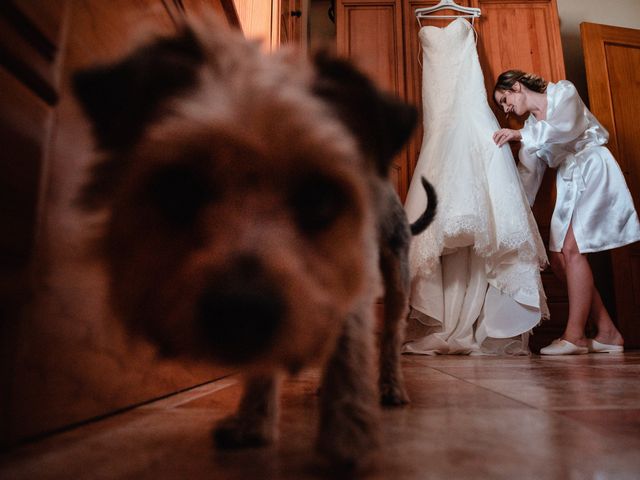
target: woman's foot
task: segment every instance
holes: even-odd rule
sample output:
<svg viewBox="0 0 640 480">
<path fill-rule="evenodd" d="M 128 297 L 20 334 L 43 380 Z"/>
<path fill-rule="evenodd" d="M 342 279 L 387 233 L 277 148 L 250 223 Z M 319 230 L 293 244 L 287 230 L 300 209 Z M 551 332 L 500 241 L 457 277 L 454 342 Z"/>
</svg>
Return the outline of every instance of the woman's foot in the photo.
<svg viewBox="0 0 640 480">
<path fill-rule="evenodd" d="M 581 347 L 588 347 L 589 341 L 589 339 L 585 336 L 584 335 L 580 336 L 576 336 L 568 334 L 565 332 L 562 337 L 557 340 L 564 340 L 574 345 Z"/>
<path fill-rule="evenodd" d="M 623 345 L 613 344 L 608 344 L 602 343 L 592 338 L 589 343 L 589 352 L 596 353 L 623 353 L 624 349 Z"/>
<path fill-rule="evenodd" d="M 614 330 L 609 332 L 598 331 L 598 334 L 594 338 L 594 340 L 602 344 L 612 345 L 619 346 L 624 346 L 624 340 L 622 336 L 618 330 Z"/>
<path fill-rule="evenodd" d="M 606 329 L 600 329 L 594 339 L 590 340 L 589 349 L 590 352 L 599 353 L 620 353 L 624 351 L 624 339 L 618 330 L 611 324 L 612 328 Z"/>
<path fill-rule="evenodd" d="M 540 352 L 541 355 L 577 355 L 586 354 L 590 351 L 586 345 L 577 345 L 564 339 L 560 338 L 555 340 L 549 345 L 541 349 Z M 585 341 L 586 344 L 586 338 Z"/>
</svg>

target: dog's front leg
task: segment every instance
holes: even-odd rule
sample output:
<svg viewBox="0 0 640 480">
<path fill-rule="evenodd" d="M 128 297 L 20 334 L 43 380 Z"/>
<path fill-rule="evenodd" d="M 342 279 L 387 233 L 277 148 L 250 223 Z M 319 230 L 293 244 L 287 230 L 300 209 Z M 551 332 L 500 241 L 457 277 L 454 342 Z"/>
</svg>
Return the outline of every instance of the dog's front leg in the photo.
<svg viewBox="0 0 640 480">
<path fill-rule="evenodd" d="M 405 319 L 408 312 L 409 282 L 409 269 L 406 254 L 409 247 L 408 243 L 401 250 L 396 252 L 386 249 L 381 252 L 381 268 L 385 284 L 384 307 L 384 321 L 380 344 L 380 376 L 379 380 L 381 403 L 386 406 L 399 406 L 409 402 L 409 398 L 405 388 L 400 362 L 400 354 L 402 342 L 404 337 Z"/>
<path fill-rule="evenodd" d="M 279 380 L 276 375 L 251 377 L 246 381 L 245 390 L 238 411 L 233 415 L 221 420 L 214 429 L 214 439 L 218 448 L 232 448 L 261 446 L 273 442 L 276 436 L 278 416 L 278 390 Z"/>
<path fill-rule="evenodd" d="M 320 425 L 317 448 L 320 452 L 328 457 L 335 466 L 357 470 L 369 467 L 376 454 L 379 443 L 379 419 L 380 413 L 375 382 L 373 324 L 373 302 L 364 305 L 347 319 L 335 350 L 326 368 L 321 389 L 321 406 Z"/>
</svg>

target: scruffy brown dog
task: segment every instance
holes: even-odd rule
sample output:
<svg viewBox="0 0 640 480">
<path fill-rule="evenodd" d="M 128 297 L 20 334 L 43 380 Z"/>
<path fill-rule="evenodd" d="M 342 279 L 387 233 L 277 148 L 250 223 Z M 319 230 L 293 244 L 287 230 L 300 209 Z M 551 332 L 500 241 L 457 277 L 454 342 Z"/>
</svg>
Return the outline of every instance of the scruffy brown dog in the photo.
<svg viewBox="0 0 640 480">
<path fill-rule="evenodd" d="M 276 435 L 278 376 L 312 364 L 326 365 L 321 388 L 321 413 L 318 449 L 338 465 L 360 468 L 370 462 L 378 445 L 378 402 L 393 406 L 407 401 L 399 365 L 399 348 L 407 306 L 409 226 L 397 196 L 387 178 L 392 158 L 408 138 L 415 122 L 415 110 L 381 93 L 348 63 L 322 54 L 311 62 L 283 54 L 263 55 L 255 44 L 221 26 L 189 24 L 176 37 L 156 39 L 119 62 L 81 72 L 75 77 L 74 90 L 94 127 L 99 157 L 81 199 L 87 209 L 107 209 L 102 242 L 109 274 L 111 301 L 130 329 L 156 342 L 163 354 L 195 356 L 243 368 L 248 382 L 238 412 L 217 425 L 214 436 L 219 447 L 258 445 L 272 441 Z M 374 354 L 375 302 L 381 291 L 384 277 L 385 324 L 381 341 L 380 392 L 376 391 Z M 420 232 L 430 223 L 435 210 L 435 197 L 426 181 L 430 207 L 413 228 Z"/>
</svg>

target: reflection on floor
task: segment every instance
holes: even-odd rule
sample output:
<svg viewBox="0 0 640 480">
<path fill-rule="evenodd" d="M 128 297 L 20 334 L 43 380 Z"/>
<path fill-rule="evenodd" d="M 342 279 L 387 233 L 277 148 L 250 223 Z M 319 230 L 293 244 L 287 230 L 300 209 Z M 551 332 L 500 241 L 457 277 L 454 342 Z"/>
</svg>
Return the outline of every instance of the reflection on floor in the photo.
<svg viewBox="0 0 640 480">
<path fill-rule="evenodd" d="M 403 361 L 412 403 L 404 409 L 385 410 L 383 418 L 384 443 L 378 472 L 366 477 L 395 480 L 437 478 L 526 479 L 640 479 L 640 352 L 621 355 L 597 354 L 567 357 L 436 357 L 404 356 Z M 222 453 L 212 448 L 209 432 L 214 421 L 233 411 L 241 389 L 236 378 L 230 377 L 22 447 L 1 457 L 0 479 L 72 479 L 89 478 L 112 479 L 279 479 L 336 478 L 331 472 L 318 468 L 319 463 L 312 451 L 317 415 L 317 372 L 311 371 L 285 383 L 280 441 L 274 447 Z"/>
</svg>

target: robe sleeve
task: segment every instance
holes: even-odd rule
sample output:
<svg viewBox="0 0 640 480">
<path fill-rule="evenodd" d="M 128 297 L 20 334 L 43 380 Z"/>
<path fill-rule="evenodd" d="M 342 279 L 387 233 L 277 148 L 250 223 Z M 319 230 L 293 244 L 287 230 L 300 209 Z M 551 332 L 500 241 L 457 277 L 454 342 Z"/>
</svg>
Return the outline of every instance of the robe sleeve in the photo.
<svg viewBox="0 0 640 480">
<path fill-rule="evenodd" d="M 586 109 L 574 85 L 568 81 L 559 81 L 556 86 L 553 99 L 548 98 L 554 105 L 547 119 L 539 121 L 524 127 L 520 130 L 523 146 L 531 149 L 538 150 L 549 144 L 558 144 L 569 143 L 581 135 L 588 127 L 588 118 L 586 114 Z"/>
<path fill-rule="evenodd" d="M 518 171 L 522 184 L 525 193 L 530 206 L 533 206 L 536 196 L 541 184 L 547 166 L 545 162 L 538 157 L 535 150 L 522 145 L 519 151 L 518 157 L 519 157 Z"/>
</svg>

